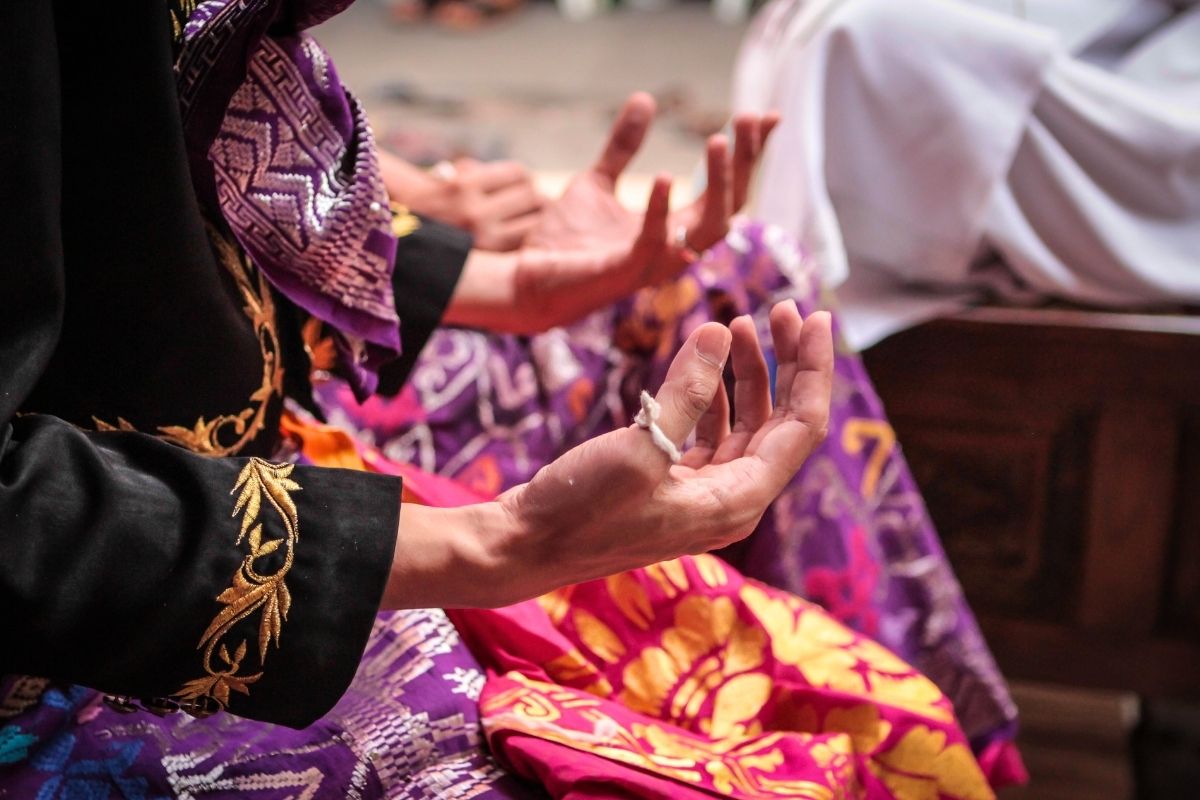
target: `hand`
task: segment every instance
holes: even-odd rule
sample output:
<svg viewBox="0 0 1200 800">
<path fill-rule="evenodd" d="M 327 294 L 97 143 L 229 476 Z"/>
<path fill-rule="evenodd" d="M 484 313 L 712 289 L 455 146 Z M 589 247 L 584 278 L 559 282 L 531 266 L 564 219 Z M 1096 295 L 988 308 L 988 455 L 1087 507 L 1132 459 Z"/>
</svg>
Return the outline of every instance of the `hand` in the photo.
<svg viewBox="0 0 1200 800">
<path fill-rule="evenodd" d="M 476 248 L 487 251 L 509 251 L 520 247 L 530 232 L 538 226 L 544 200 L 535 188 L 531 176 L 522 165 L 511 161 L 485 163 L 470 159 L 458 159 L 444 176 L 423 171 L 386 153 L 380 153 L 380 162 L 388 192 L 393 200 L 422 215 L 468 230 L 474 236 Z"/>
<path fill-rule="evenodd" d="M 712 322 L 700 327 L 685 341 L 656 397 L 663 410 L 658 425 L 678 445 L 696 429 L 696 443 L 675 466 L 645 431 L 634 425 L 596 438 L 578 446 L 538 472 L 530 482 L 506 492 L 495 502 L 444 512 L 459 518 L 420 523 L 407 539 L 403 529 L 385 605 L 495 606 L 512 603 L 569 584 L 601 577 L 675 557 L 718 549 L 746 536 L 824 436 L 829 418 L 833 355 L 829 314 L 819 312 L 802 322 L 794 303 L 787 301 L 772 308 L 770 322 L 778 360 L 774 405 L 770 396 L 769 375 L 751 320 L 739 317 L 728 330 Z M 724 361 L 732 352 L 736 414 L 731 430 L 722 377 Z M 417 598 L 420 585 L 433 587 Z M 456 554 L 437 556 L 448 547 Z"/>
<path fill-rule="evenodd" d="M 616 197 L 617 181 L 640 149 L 656 114 L 656 103 L 649 94 L 636 93 L 627 100 L 614 123 L 602 155 L 592 167 L 574 176 L 560 199 L 547 204 L 538 226 L 527 239 L 527 246 L 544 249 L 585 249 L 631 243 L 644 223 L 637 214 L 624 207 Z M 704 192 L 691 204 L 670 215 L 668 227 L 672 237 L 681 225 L 686 231 L 685 242 L 690 249 L 701 253 L 721 240 L 728 231 L 729 218 L 742 210 L 748 197 L 750 181 L 769 136 L 780 120 L 774 112 L 761 116 L 740 113 L 733 119 L 734 151 L 730 157 L 727 137 L 719 134 L 708 138 L 706 149 L 707 182 Z"/>
<path fill-rule="evenodd" d="M 539 224 L 518 253 L 503 255 L 472 252 L 444 318 L 447 323 L 514 333 L 536 333 L 573 321 L 642 289 L 676 278 L 696 257 L 695 249 L 708 249 L 728 232 L 729 218 L 744 203 L 753 169 L 777 117 L 738 116 L 734 123 L 737 141 L 732 159 L 724 136 L 713 136 L 708 143 L 709 181 L 703 196 L 674 215 L 669 212 L 670 177 L 661 175 L 654 181 L 644 216 L 627 210 L 615 197 L 616 182 L 641 145 L 654 116 L 654 100 L 646 94 L 635 94 L 625 103 L 597 164 L 573 178 L 562 197 L 546 206 Z M 687 229 L 683 244 L 672 240 L 671 225 Z"/>
</svg>

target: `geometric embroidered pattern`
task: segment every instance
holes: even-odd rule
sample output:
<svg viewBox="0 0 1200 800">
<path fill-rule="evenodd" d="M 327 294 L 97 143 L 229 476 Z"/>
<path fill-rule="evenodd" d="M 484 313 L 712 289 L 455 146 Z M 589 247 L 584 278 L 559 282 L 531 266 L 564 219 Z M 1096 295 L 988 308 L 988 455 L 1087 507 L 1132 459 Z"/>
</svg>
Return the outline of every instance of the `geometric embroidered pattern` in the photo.
<svg viewBox="0 0 1200 800">
<path fill-rule="evenodd" d="M 264 38 L 250 59 L 246 78 L 231 100 L 223 124 L 209 151 L 222 213 L 256 264 L 276 280 L 283 273 L 294 276 L 310 290 L 334 298 L 382 323 L 396 321 L 389 262 L 395 256 L 390 214 L 369 125 L 360 104 L 347 95 L 349 119 L 337 119 L 319 95 L 341 90 L 323 49 L 304 34 L 294 37 Z M 338 121 L 352 134 L 349 141 L 339 129 Z"/>
</svg>

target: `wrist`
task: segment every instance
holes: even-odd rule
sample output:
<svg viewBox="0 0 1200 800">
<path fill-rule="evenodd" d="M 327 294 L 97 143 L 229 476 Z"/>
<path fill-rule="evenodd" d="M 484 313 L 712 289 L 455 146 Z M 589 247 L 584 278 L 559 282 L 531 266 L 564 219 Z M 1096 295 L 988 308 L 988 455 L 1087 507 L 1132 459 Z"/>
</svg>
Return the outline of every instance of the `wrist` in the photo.
<svg viewBox="0 0 1200 800">
<path fill-rule="evenodd" d="M 394 558 L 382 604 L 383 609 L 442 607 L 497 607 L 522 598 L 517 582 L 522 575 L 513 566 L 510 543 L 521 540 L 516 522 L 500 503 L 488 502 L 455 508 L 436 508 L 407 502 L 402 509 Z"/>
<path fill-rule="evenodd" d="M 471 249 L 450 302 L 443 316 L 443 324 L 476 328 L 500 332 L 517 332 L 520 327 L 514 319 L 516 315 L 516 281 L 518 258 L 516 253 L 500 253 Z"/>
</svg>

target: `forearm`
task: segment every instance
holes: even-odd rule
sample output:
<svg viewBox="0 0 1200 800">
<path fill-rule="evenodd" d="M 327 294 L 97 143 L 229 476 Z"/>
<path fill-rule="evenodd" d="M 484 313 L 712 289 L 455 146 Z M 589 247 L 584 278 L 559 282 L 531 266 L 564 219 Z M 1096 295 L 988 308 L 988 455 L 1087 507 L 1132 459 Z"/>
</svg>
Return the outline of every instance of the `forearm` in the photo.
<svg viewBox="0 0 1200 800">
<path fill-rule="evenodd" d="M 516 307 L 516 289 L 517 255 L 510 253 L 497 253 L 473 249 L 469 253 L 459 280 L 443 318 L 444 324 L 501 332 L 512 332 Z"/>
<path fill-rule="evenodd" d="M 631 272 L 611 268 L 610 257 L 602 251 L 576 253 L 525 249 L 510 254 L 471 250 L 444 317 L 446 324 L 514 334 L 536 334 L 557 326 L 573 323 L 592 311 L 602 308 L 635 291 L 638 285 Z"/>
<path fill-rule="evenodd" d="M 500 502 L 487 502 L 455 508 L 438 508 L 413 504 L 403 505 L 394 558 L 381 607 L 387 609 L 440 607 L 444 608 L 495 607 L 519 601 L 554 587 L 542 587 L 533 577 L 534 563 L 522 564 L 516 549 L 532 537 L 522 534 L 517 522 Z"/>
</svg>

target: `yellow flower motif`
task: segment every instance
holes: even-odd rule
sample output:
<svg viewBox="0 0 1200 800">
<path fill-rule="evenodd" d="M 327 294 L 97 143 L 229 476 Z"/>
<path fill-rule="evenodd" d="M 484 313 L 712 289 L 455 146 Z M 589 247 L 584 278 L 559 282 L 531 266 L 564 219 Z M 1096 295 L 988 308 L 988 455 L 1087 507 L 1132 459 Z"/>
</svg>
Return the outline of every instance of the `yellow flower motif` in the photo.
<svg viewBox="0 0 1200 800">
<path fill-rule="evenodd" d="M 946 733 L 917 725 L 906 733 L 894 747 L 872 760 L 871 769 L 897 797 L 903 800 L 939 800 L 944 797 L 958 800 L 994 800 L 995 796 L 971 752 L 964 744 L 959 743 L 946 747 Z"/>
<path fill-rule="evenodd" d="M 834 690 L 919 713 L 939 721 L 951 721 L 953 717 L 943 696 L 934 684 L 882 646 L 856 635 L 818 609 L 791 595 L 771 595 L 755 585 L 747 584 L 741 589 L 740 597 L 765 627 L 776 660 L 797 668 L 811 685 Z"/>
<path fill-rule="evenodd" d="M 575 585 L 570 585 L 537 597 L 537 602 L 547 614 L 554 625 L 561 624 L 570 608 L 571 597 L 575 589 Z"/>
<path fill-rule="evenodd" d="M 826 715 L 823 731 L 847 732 L 851 739 L 854 751 L 860 753 L 873 753 L 892 731 L 891 722 L 881 719 L 878 708 L 872 705 L 865 704 L 846 708 L 831 709 Z"/>
<path fill-rule="evenodd" d="M 647 594 L 633 572 L 623 572 L 605 579 L 606 590 L 616 607 L 629 622 L 641 630 L 649 630 L 653 615 L 653 610 Z"/>
<path fill-rule="evenodd" d="M 751 672 L 762 665 L 766 639 L 764 630 L 739 621 L 733 601 L 727 597 L 686 596 L 675 608 L 674 625 L 662 634 L 659 646 L 647 648 L 624 668 L 621 701 L 634 710 L 677 721 L 686 727 L 694 726 L 715 738 L 743 736 L 760 732 L 762 724 L 755 719 L 769 698 L 772 686 L 768 675 Z M 711 698 L 711 713 L 705 717 L 699 717 Z"/>
<path fill-rule="evenodd" d="M 577 687 L 596 696 L 608 698 L 612 693 L 613 689 L 610 682 L 591 661 L 586 658 L 577 647 L 568 651 L 546 663 L 544 667 L 548 676 L 558 683 L 566 686 Z"/>
<path fill-rule="evenodd" d="M 572 615 L 572 620 L 580 638 L 589 649 L 608 664 L 616 664 L 625 653 L 626 649 L 616 634 L 599 619 L 584 609 L 575 609 Z"/>
</svg>

